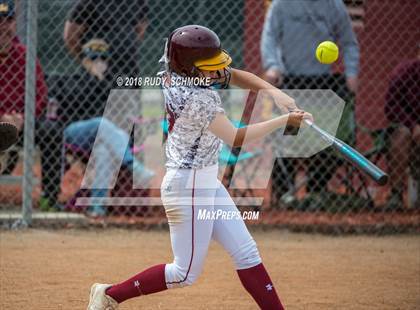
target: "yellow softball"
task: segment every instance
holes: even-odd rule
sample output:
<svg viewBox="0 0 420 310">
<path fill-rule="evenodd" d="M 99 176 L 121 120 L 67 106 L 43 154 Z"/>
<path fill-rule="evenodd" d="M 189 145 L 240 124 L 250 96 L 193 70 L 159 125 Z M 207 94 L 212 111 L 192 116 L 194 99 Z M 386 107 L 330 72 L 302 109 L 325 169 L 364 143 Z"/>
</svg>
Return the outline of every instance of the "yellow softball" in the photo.
<svg viewBox="0 0 420 310">
<path fill-rule="evenodd" d="M 325 41 L 321 43 L 317 46 L 316 53 L 316 57 L 320 63 L 325 64 L 330 64 L 334 62 L 338 59 L 339 54 L 339 50 L 337 45 L 334 42 L 330 41 Z"/>
</svg>

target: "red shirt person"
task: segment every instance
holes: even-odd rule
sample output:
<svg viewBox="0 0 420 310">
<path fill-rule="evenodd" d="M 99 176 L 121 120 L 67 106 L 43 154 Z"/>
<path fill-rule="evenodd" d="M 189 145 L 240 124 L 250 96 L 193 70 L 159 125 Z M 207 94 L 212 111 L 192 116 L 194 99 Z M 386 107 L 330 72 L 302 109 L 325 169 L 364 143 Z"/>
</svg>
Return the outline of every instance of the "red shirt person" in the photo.
<svg viewBox="0 0 420 310">
<path fill-rule="evenodd" d="M 0 122 L 6 122 L 13 123 L 21 131 L 23 127 L 23 121 L 25 106 L 25 93 L 26 47 L 20 43 L 16 35 L 16 25 L 14 5 L 14 0 L 0 0 Z M 37 118 L 35 124 L 35 142 L 40 149 L 42 174 L 42 191 L 40 205 L 43 210 L 59 209 L 58 196 L 60 190 L 61 174 L 62 129 L 60 123 L 41 116 L 47 104 L 47 88 L 41 66 L 38 60 L 36 60 L 35 112 Z M 7 174 L 12 173 L 14 166 L 14 160 L 9 160 L 17 157 L 16 151 L 9 151 L 9 159 L 2 173 Z"/>
<path fill-rule="evenodd" d="M 403 125 L 412 131 L 416 126 L 420 125 L 420 56 L 416 59 L 408 60 L 401 63 L 393 70 L 386 98 L 385 113 L 388 120 L 393 123 Z"/>
<path fill-rule="evenodd" d="M 26 47 L 20 43 L 16 35 L 16 24 L 14 8 L 14 4 L 12 0 L 0 0 L 0 121 L 4 121 L 13 123 L 22 130 L 25 101 L 25 76 L 26 54 Z M 39 116 L 45 108 L 47 101 L 47 88 L 42 69 L 38 60 L 36 61 L 36 115 Z"/>
<path fill-rule="evenodd" d="M 399 64 L 392 72 L 388 89 L 386 96 L 385 115 L 391 124 L 388 157 L 388 164 L 390 179 L 391 194 L 387 203 L 386 208 L 390 210 L 397 210 L 402 208 L 403 204 L 403 194 L 405 186 L 406 173 L 409 166 L 412 168 L 410 173 L 417 184 L 417 196 L 420 197 L 420 101 L 420 48 L 417 59 L 408 60 Z M 417 198 L 417 203 L 420 207 L 420 200 Z"/>
</svg>

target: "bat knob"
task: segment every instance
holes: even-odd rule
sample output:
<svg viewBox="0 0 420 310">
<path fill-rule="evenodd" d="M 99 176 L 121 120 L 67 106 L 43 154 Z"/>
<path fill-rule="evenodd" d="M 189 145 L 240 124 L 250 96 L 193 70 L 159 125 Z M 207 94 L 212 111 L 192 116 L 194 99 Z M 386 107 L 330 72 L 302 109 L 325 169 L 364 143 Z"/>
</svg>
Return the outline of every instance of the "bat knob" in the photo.
<svg viewBox="0 0 420 310">
<path fill-rule="evenodd" d="M 386 174 L 381 175 L 379 178 L 378 178 L 376 182 L 380 185 L 383 186 L 387 184 L 388 182 L 389 176 Z"/>
</svg>

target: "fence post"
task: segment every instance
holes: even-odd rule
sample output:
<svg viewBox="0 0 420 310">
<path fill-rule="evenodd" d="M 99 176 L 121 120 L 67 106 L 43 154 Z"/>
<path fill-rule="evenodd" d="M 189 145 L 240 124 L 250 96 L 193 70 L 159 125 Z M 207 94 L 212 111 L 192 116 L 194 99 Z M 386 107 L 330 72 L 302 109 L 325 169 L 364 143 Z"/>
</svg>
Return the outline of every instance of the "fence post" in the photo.
<svg viewBox="0 0 420 310">
<path fill-rule="evenodd" d="M 22 198 L 23 203 L 22 208 L 22 216 L 23 224 L 30 225 L 32 220 L 32 197 L 33 181 L 34 145 L 35 117 L 35 108 L 36 92 L 35 87 L 36 81 L 36 57 L 37 35 L 37 24 L 38 0 L 26 0 L 27 6 L 26 46 L 27 44 L 26 59 L 25 86 L 25 109 L 24 132 L 24 172 Z"/>
</svg>

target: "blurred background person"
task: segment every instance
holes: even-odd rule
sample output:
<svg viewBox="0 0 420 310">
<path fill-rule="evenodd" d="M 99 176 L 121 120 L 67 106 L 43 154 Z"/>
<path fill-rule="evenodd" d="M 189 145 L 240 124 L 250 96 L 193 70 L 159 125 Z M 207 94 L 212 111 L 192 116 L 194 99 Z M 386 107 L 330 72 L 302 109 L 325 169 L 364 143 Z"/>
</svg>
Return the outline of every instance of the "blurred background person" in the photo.
<svg viewBox="0 0 420 310">
<path fill-rule="evenodd" d="M 112 76 L 109 70 L 110 47 L 108 43 L 102 39 L 94 38 L 85 43 L 82 47 L 80 56 L 81 66 L 81 70 L 74 74 L 70 75 L 49 75 L 48 82 L 50 86 L 49 96 L 53 108 L 50 109 L 49 118 L 54 119 L 61 122 L 64 127 L 73 122 L 98 117 L 103 115 L 109 93 L 112 88 Z"/>
<path fill-rule="evenodd" d="M 359 67 L 359 47 L 351 25 L 351 21 L 345 6 L 342 0 L 321 0 L 299 1 L 274 0 L 267 14 L 263 29 L 261 44 L 261 52 L 265 79 L 272 84 L 285 89 L 332 89 L 344 100 L 350 103 L 357 90 L 357 79 Z M 307 160 L 307 191 L 311 193 L 326 192 L 328 183 L 337 166 L 337 161 L 330 148 L 315 155 Z M 276 159 L 272 175 L 272 197 L 274 204 L 289 188 L 289 184 L 293 183 L 296 175 L 296 159 L 282 158 L 284 159 Z M 338 42 L 344 59 L 345 69 L 345 74 L 332 74 L 332 66 L 319 63 L 315 57 L 315 51 L 318 44 L 327 40 Z M 352 113 L 343 116 L 340 126 L 351 128 L 350 122 L 353 122 Z M 349 143 L 355 134 L 350 131 L 338 137 Z M 280 169 L 282 164 L 285 169 Z"/>
<path fill-rule="evenodd" d="M 0 0 L 0 99 L 0 121 L 9 122 L 15 124 L 18 128 L 22 132 L 25 101 L 25 80 L 26 48 L 19 40 L 16 34 L 16 27 L 15 8 L 13 0 Z M 46 100 L 47 88 L 44 79 L 44 75 L 39 60 L 36 63 L 36 106 L 35 108 L 36 116 L 40 116 L 46 105 Z"/>
<path fill-rule="evenodd" d="M 71 55 L 80 60 L 81 56 L 82 46 L 91 39 L 97 38 L 101 38 L 107 42 L 110 46 L 109 70 L 112 76 L 121 75 L 136 76 L 140 73 L 139 62 L 139 48 L 148 24 L 146 16 L 148 11 L 148 7 L 145 0 L 77 0 L 75 4 L 69 12 L 64 28 L 64 41 Z"/>
<path fill-rule="evenodd" d="M 391 191 L 386 207 L 389 210 L 398 210 L 403 208 L 403 195 L 408 167 L 410 166 L 410 173 L 415 182 L 417 200 L 416 204 L 419 205 L 420 189 L 420 99 L 420 44 L 419 44 L 417 58 L 403 61 L 392 72 L 386 96 L 385 114 L 391 125 L 386 129 L 386 135 L 388 140 L 386 144 L 389 145 L 387 152 Z"/>
<path fill-rule="evenodd" d="M 51 74 L 47 78 L 49 88 L 48 95 L 48 106 L 44 118 L 40 121 L 45 129 L 43 133 L 39 135 L 41 141 L 46 147 L 51 155 L 51 161 L 54 165 L 55 169 L 47 173 L 50 179 L 46 181 L 48 188 L 40 199 L 40 208 L 45 211 L 53 209 L 62 208 L 57 202 L 57 198 L 60 191 L 62 168 L 63 132 L 66 126 L 73 122 L 92 118 L 102 116 L 112 84 L 111 78 L 107 73 L 107 69 L 106 60 L 109 56 L 109 45 L 103 40 L 94 39 L 86 43 L 82 49 L 82 68 L 78 73 L 71 75 L 65 75 Z"/>
<path fill-rule="evenodd" d="M 82 154 L 82 161 L 86 162 L 90 155 L 96 138 L 100 124 L 107 134 L 102 134 L 98 146 L 101 151 L 96 152 L 97 156 L 94 161 L 95 170 L 90 193 L 91 197 L 106 197 L 108 193 L 108 187 L 112 174 L 112 155 L 117 153 L 118 149 L 129 145 L 130 136 L 110 121 L 102 117 L 108 98 L 109 91 L 112 87 L 112 76 L 109 70 L 110 52 L 110 45 L 104 39 L 91 39 L 82 46 L 81 56 L 82 72 L 69 77 L 59 76 L 52 79 L 54 86 L 51 90 L 50 95 L 53 101 L 57 103 L 56 114 L 49 117 L 58 121 L 64 129 L 63 140 L 66 151 L 71 151 L 75 154 Z M 130 169 L 138 182 L 145 183 L 153 177 L 154 173 L 143 166 L 134 156 L 129 146 L 122 163 L 124 169 Z M 107 214 L 104 207 L 100 205 L 95 205 L 87 209 L 88 214 L 92 216 L 103 216 Z M 67 203 L 66 209 L 72 209 L 71 203 Z M 61 153 L 56 155 L 61 156 Z"/>
<path fill-rule="evenodd" d="M 87 163 L 87 158 L 93 158 L 93 171 L 88 171 L 93 174 L 88 176 L 89 189 L 89 196 L 96 198 L 103 198 L 109 195 L 110 182 L 113 177 L 118 177 L 112 173 L 118 174 L 120 169 L 118 159 L 118 155 L 122 149 L 126 149 L 124 156 L 121 163 L 121 168 L 126 169 L 131 172 L 137 186 L 146 187 L 148 183 L 155 175 L 153 171 L 146 168 L 140 161 L 136 159 L 131 148 L 129 146 L 130 137 L 126 132 L 104 117 L 98 117 L 87 120 L 79 121 L 70 124 L 64 131 L 64 142 L 67 150 L 72 150 L 72 154 L 84 154 L 81 159 Z M 102 204 L 94 204 L 85 210 L 88 215 L 94 217 L 99 217 L 107 215 L 107 210 Z M 74 199 L 70 199 L 70 203 L 67 204 L 66 209 L 74 209 L 72 205 Z M 101 132 L 98 134 L 99 127 Z"/>
<path fill-rule="evenodd" d="M 17 146 L 23 146 L 23 134 L 25 99 L 25 83 L 26 49 L 25 45 L 21 44 L 16 34 L 16 23 L 15 4 L 13 0 L 0 0 L 0 116 L 0 121 L 13 123 L 18 129 L 20 138 Z M 41 153 L 42 187 L 42 199 L 49 201 L 53 208 L 57 208 L 57 199 L 59 191 L 60 171 L 61 163 L 60 159 L 55 155 L 61 151 L 59 142 L 57 143 L 56 139 L 61 140 L 60 129 L 44 118 L 47 104 L 47 89 L 42 68 L 38 60 L 36 62 L 36 77 L 35 87 L 36 91 L 35 104 L 35 143 L 40 147 Z M 10 174 L 15 167 L 19 158 L 19 152 L 13 148 L 5 154 L 3 174 Z"/>
</svg>

